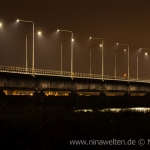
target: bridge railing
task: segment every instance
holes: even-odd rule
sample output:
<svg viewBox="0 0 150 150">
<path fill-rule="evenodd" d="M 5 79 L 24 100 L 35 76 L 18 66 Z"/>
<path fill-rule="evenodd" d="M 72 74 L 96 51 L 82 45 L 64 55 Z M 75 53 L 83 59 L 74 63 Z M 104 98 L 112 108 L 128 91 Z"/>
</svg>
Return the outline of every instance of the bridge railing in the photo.
<svg viewBox="0 0 150 150">
<path fill-rule="evenodd" d="M 42 69 L 34 69 L 34 70 L 31 68 L 16 67 L 12 66 L 0 66 L 0 72 L 16 73 L 25 74 L 39 75 L 50 76 L 60 76 L 64 77 L 81 78 L 97 79 L 104 80 L 102 79 L 107 80 L 105 79 L 110 80 L 118 80 L 122 81 L 139 82 L 148 82 L 149 84 L 150 80 L 150 79 L 139 78 L 139 79 L 130 77 L 128 81 L 128 77 L 120 76 L 115 76 L 105 75 L 104 74 L 103 79 L 101 74 L 95 74 L 83 73 L 73 72 L 71 75 L 71 72 L 65 71 L 46 70 Z"/>
<path fill-rule="evenodd" d="M 84 73 L 80 73 L 74 72 L 72 75 L 72 77 L 78 77 L 85 78 L 89 78 L 102 79 L 102 75 L 98 74 L 92 74 Z"/>
<path fill-rule="evenodd" d="M 33 73 L 33 70 L 30 68 L 14 67 L 15 66 L 0 66 L 0 72 L 5 72 L 16 73 L 20 73 L 29 74 Z"/>
<path fill-rule="evenodd" d="M 34 75 L 40 75 L 53 76 L 71 76 L 71 73 L 70 72 L 62 71 L 48 70 L 38 69 L 34 69 Z"/>
</svg>

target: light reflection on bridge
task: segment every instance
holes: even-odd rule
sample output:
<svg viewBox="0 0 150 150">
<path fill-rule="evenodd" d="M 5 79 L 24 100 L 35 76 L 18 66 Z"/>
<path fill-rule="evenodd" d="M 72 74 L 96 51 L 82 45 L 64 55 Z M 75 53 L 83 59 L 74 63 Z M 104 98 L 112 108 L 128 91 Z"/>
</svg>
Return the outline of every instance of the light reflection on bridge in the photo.
<svg viewBox="0 0 150 150">
<path fill-rule="evenodd" d="M 33 96 L 34 91 L 20 90 L 8 91 L 10 90 L 4 90 L 3 93 L 4 91 L 6 95 L 28 95 Z M 71 91 L 44 91 L 45 96 L 69 96 L 70 92 Z M 100 92 L 75 92 L 79 95 L 77 96 L 99 96 Z M 124 96 L 124 92 L 105 92 L 106 96 Z M 146 93 L 131 93 L 131 96 L 145 96 Z"/>
</svg>

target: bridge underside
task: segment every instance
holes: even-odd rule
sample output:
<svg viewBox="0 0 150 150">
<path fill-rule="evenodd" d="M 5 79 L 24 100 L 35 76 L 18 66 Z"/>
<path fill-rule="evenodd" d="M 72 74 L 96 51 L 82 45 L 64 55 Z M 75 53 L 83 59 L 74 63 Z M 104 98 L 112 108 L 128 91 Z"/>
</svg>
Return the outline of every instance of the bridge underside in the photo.
<svg viewBox="0 0 150 150">
<path fill-rule="evenodd" d="M 104 81 L 96 79 L 87 79 L 75 78 L 73 79 L 68 77 L 64 77 L 36 76 L 34 77 L 30 75 L 15 74 L 9 73 L 0 73 L 0 90 L 11 90 L 34 91 L 64 91 L 73 92 L 71 91 L 78 92 L 97 92 L 102 93 L 100 92 L 107 93 L 149 93 L 150 91 L 150 84 L 148 83 L 133 82 L 108 80 L 104 80 Z"/>
</svg>

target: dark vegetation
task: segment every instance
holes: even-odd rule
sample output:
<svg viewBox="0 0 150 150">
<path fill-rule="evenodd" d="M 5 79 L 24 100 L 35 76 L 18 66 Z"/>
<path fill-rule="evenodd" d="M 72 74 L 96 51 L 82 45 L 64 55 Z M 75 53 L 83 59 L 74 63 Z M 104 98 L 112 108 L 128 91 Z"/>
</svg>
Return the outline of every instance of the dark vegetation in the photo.
<svg viewBox="0 0 150 150">
<path fill-rule="evenodd" d="M 150 112 L 145 113 L 141 112 L 123 111 L 118 113 L 112 112 L 99 112 L 97 109 L 93 112 L 74 112 L 72 106 L 73 105 L 60 105 L 63 103 L 58 103 L 58 106 L 47 103 L 44 103 L 43 99 L 36 98 L 32 101 L 23 101 L 16 98 L 16 101 L 7 99 L 5 100 L 1 99 L 0 104 L 0 146 L 2 150 L 9 149 L 30 150 L 61 149 L 99 149 L 106 149 L 106 147 L 98 146 L 69 146 L 69 140 L 103 140 L 112 139 L 127 140 L 132 139 L 137 140 L 141 138 L 144 139 L 150 139 Z M 131 148 L 135 149 L 135 145 L 133 148 L 131 145 Z"/>
</svg>

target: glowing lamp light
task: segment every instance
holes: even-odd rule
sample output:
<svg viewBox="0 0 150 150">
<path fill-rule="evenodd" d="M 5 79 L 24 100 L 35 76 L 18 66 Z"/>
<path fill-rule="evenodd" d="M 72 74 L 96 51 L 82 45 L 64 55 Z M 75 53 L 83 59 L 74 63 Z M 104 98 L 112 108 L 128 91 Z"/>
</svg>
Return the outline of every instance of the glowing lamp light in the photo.
<svg viewBox="0 0 150 150">
<path fill-rule="evenodd" d="M 145 53 L 146 56 L 149 54 Z"/>
<path fill-rule="evenodd" d="M 74 41 L 74 39 L 71 40 Z"/>
<path fill-rule="evenodd" d="M 56 31 L 59 32 L 59 29 Z"/>
<path fill-rule="evenodd" d="M 123 50 L 126 51 L 126 49 Z"/>
<path fill-rule="evenodd" d="M 117 45 L 119 44 L 118 42 Z"/>
<path fill-rule="evenodd" d="M 99 46 L 102 47 L 102 45 Z"/>
<path fill-rule="evenodd" d="M 17 19 L 17 22 L 19 22 L 19 19 Z"/>
<path fill-rule="evenodd" d="M 92 37 L 89 37 L 89 39 L 92 39 Z"/>
<path fill-rule="evenodd" d="M 2 25 L 2 23 L 0 23 L 0 28 Z"/>
<path fill-rule="evenodd" d="M 41 35 L 41 32 L 39 30 L 38 35 Z"/>
</svg>

